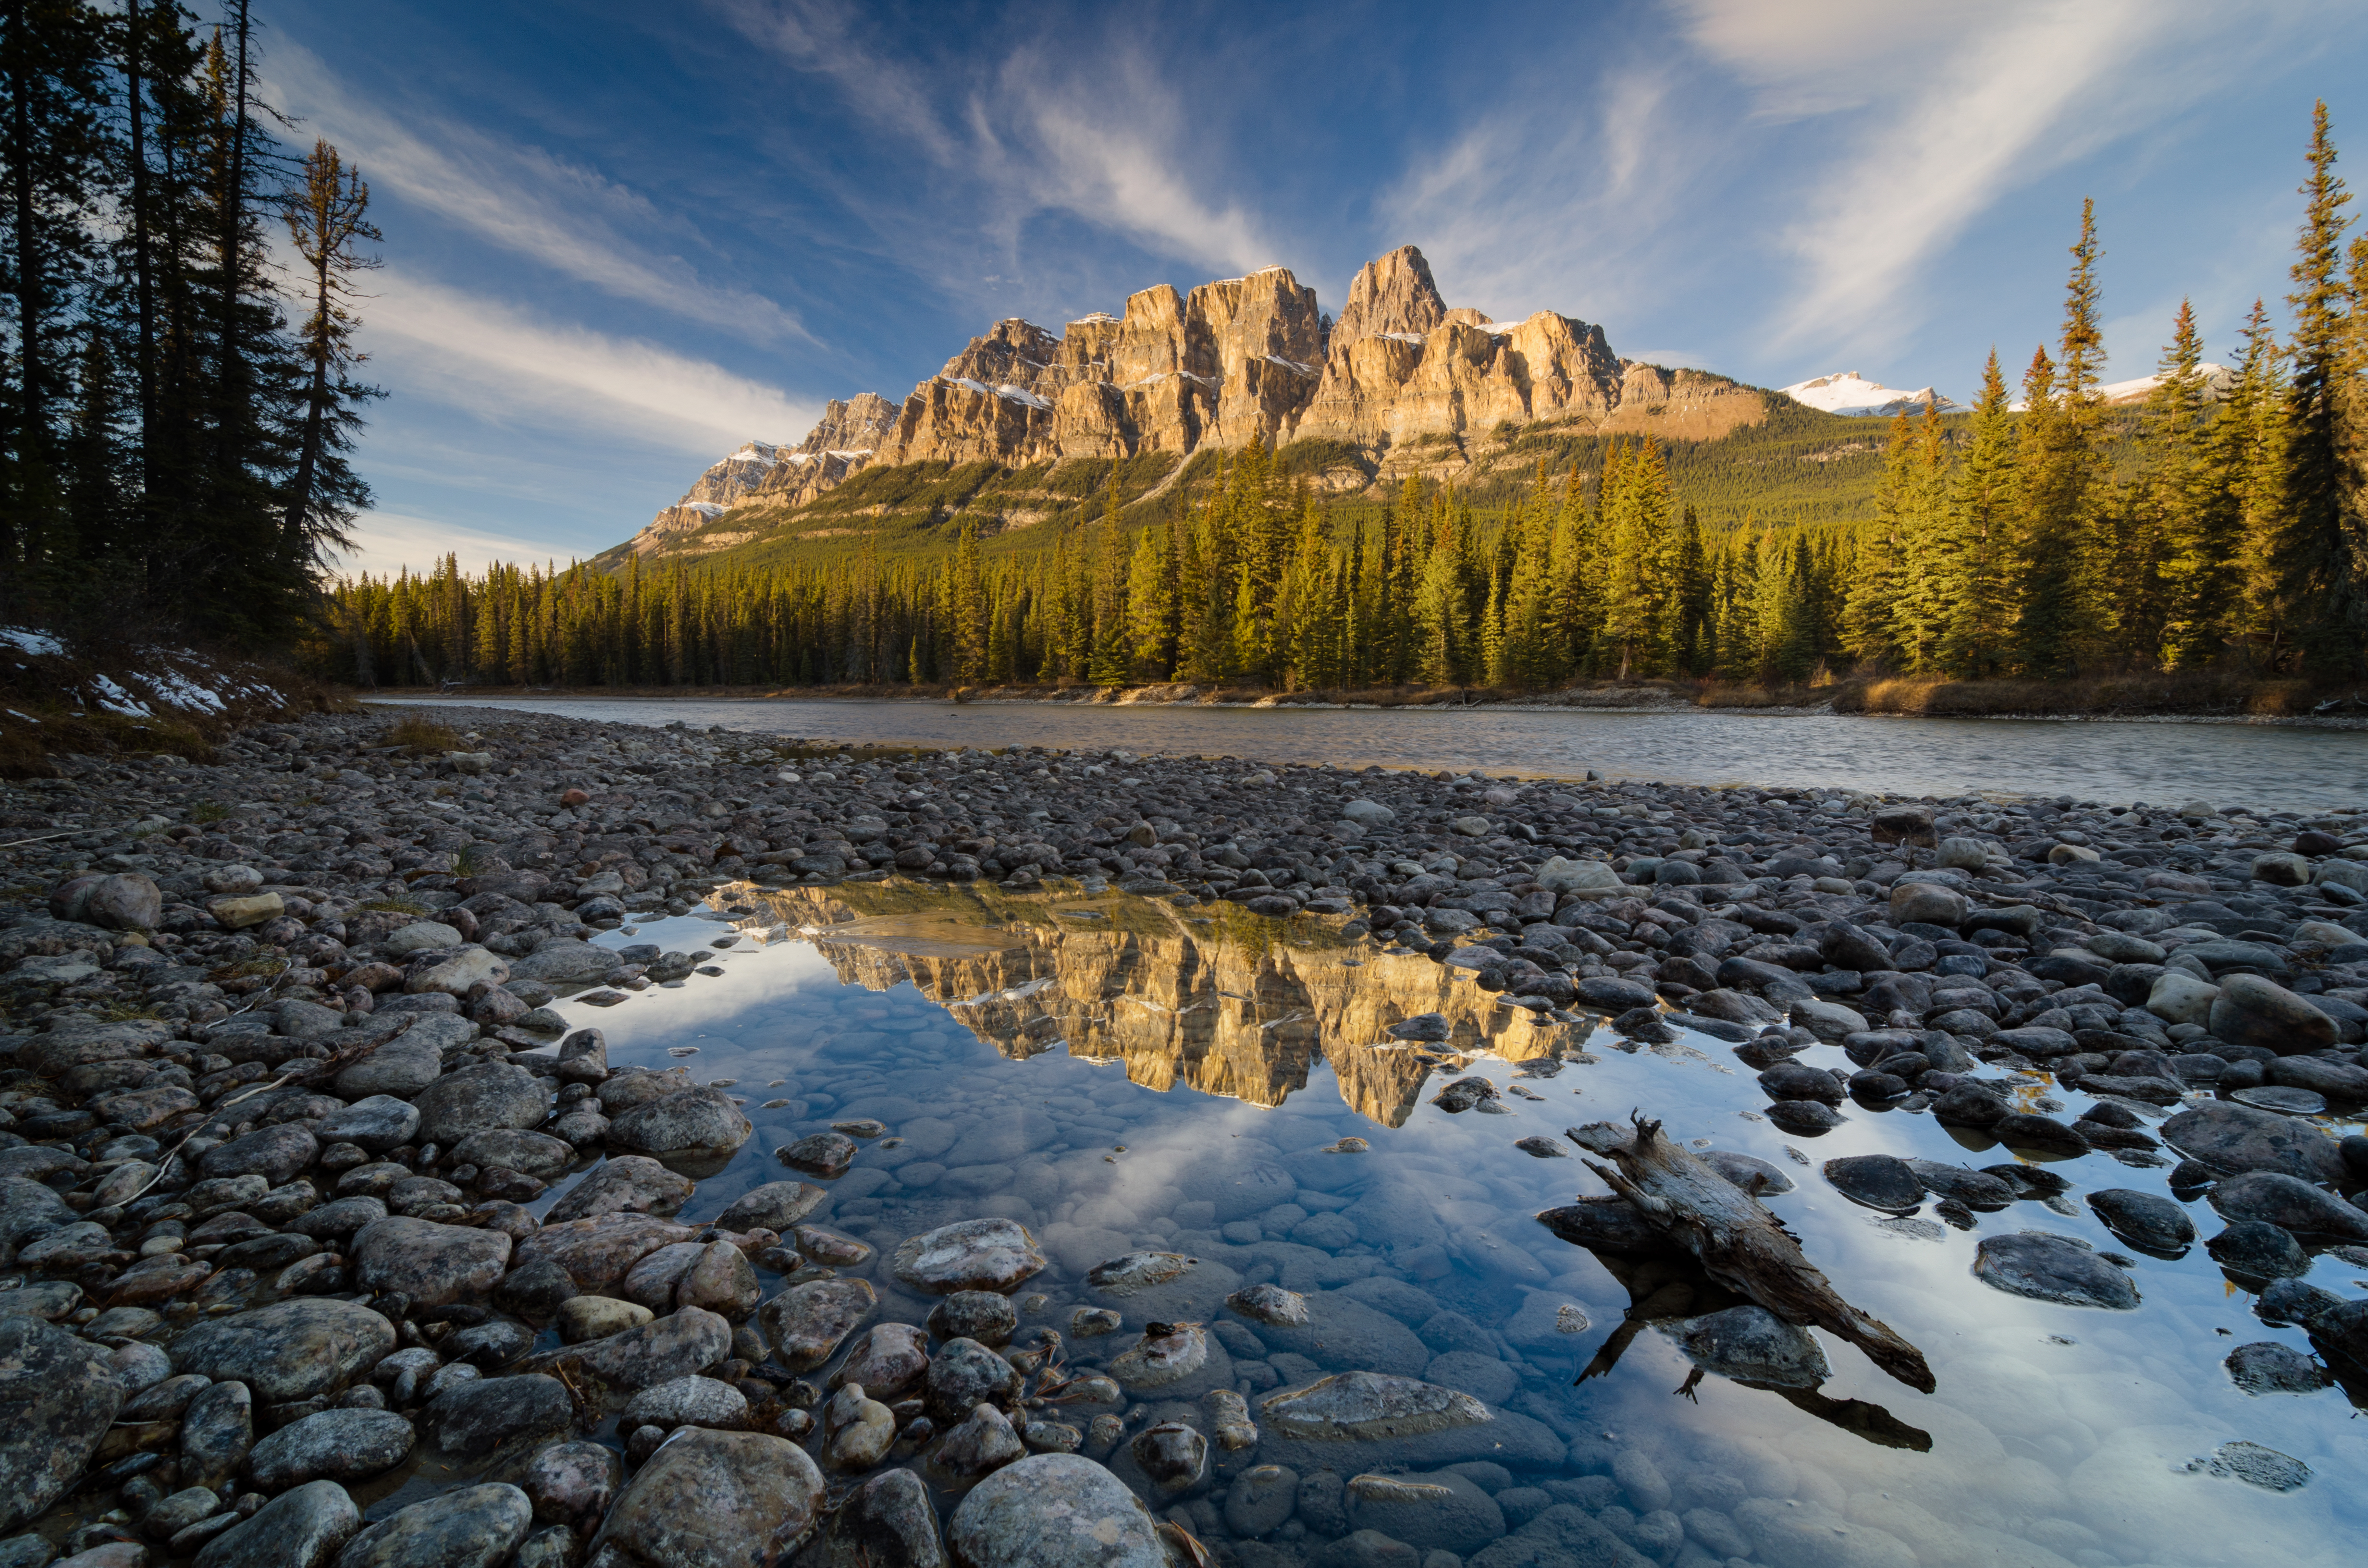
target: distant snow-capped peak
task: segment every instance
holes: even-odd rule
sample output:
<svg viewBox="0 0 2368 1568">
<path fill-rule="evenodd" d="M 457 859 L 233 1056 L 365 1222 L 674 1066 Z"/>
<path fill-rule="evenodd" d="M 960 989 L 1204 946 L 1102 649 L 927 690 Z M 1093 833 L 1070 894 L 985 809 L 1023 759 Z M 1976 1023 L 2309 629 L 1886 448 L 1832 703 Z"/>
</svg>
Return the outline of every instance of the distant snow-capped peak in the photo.
<svg viewBox="0 0 2368 1568">
<path fill-rule="evenodd" d="M 1929 387 L 1910 392 L 1889 388 L 1867 380 L 1852 370 L 1815 378 L 1780 390 L 1805 406 L 1847 416 L 1887 416 L 1933 404 L 1942 413 L 1956 411 L 1960 405 Z"/>
</svg>

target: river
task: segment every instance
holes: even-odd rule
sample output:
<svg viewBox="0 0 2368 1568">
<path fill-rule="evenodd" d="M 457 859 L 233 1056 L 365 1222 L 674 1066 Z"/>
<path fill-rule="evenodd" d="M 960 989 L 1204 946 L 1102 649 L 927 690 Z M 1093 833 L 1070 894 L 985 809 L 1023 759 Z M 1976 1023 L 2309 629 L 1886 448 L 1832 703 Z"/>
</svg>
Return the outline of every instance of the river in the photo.
<svg viewBox="0 0 2368 1568">
<path fill-rule="evenodd" d="M 1024 745 L 1251 757 L 1274 762 L 1509 772 L 1533 777 L 1604 778 L 1706 785 L 1739 783 L 1919 795 L 1990 791 L 2103 801 L 2179 805 L 2196 800 L 2269 810 L 2319 811 L 2368 801 L 2368 730 L 2228 722 L 2114 722 L 1531 709 L 1326 710 L 767 699 L 504 698 L 465 703 L 649 725 L 678 722 L 817 741 L 935 747 Z"/>
</svg>

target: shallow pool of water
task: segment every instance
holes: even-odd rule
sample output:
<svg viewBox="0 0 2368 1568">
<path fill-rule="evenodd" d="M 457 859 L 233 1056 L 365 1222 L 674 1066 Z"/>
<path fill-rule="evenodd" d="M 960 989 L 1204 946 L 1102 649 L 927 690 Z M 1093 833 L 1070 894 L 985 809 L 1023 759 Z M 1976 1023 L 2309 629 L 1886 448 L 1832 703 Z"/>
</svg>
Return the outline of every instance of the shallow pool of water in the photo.
<svg viewBox="0 0 2368 1568">
<path fill-rule="evenodd" d="M 1983 791 L 2178 805 L 2194 800 L 2298 812 L 2356 803 L 2368 790 L 2368 730 L 2227 722 L 2114 722 L 1755 714 L 1727 711 L 1620 712 L 1534 709 L 1329 710 L 1030 703 L 964 705 L 939 702 L 665 699 L 497 699 L 477 704 L 650 725 L 679 722 L 841 743 L 938 746 L 1110 748 L 1183 755 L 1234 755 L 1272 762 L 1514 771 L 1529 776 L 1607 778 L 1709 785 L 1746 783 L 1934 796 Z"/>
<path fill-rule="evenodd" d="M 1356 1474 L 1463 1461 L 1508 1527 L 1557 1496 L 1577 1497 L 1664 1562 L 1886 1565 L 2329 1564 L 2355 1560 L 2368 1459 L 2344 1392 L 2248 1397 L 2221 1366 L 2236 1345 L 2307 1337 L 2262 1324 L 2203 1253 L 2130 1260 L 2142 1301 L 2134 1312 L 2069 1309 L 2000 1293 L 1972 1277 L 1975 1244 L 2002 1231 L 2047 1230 L 2123 1253 L 2082 1199 L 2106 1187 L 2166 1192 L 2166 1172 L 2095 1154 L 2051 1166 L 2073 1184 L 2062 1213 L 2026 1200 L 1961 1233 L 1922 1216 L 1904 1223 L 1841 1199 L 1817 1168 L 1835 1155 L 1884 1153 L 1983 1166 L 2009 1157 L 1919 1115 L 1862 1110 L 1823 1139 L 1792 1138 L 1757 1117 L 1766 1100 L 1727 1044 L 1701 1036 L 1636 1050 L 1596 1026 L 1537 1021 L 1417 955 L 1386 956 L 1313 918 L 1287 922 L 1065 888 L 1031 894 L 894 883 L 726 892 L 736 914 L 655 919 L 600 939 L 689 950 L 736 932 L 718 976 L 643 992 L 610 1008 L 562 1001 L 569 1019 L 605 1030 L 613 1065 L 683 1066 L 744 1097 L 757 1133 L 685 1212 L 697 1220 L 784 1171 L 774 1151 L 834 1121 L 876 1117 L 889 1135 L 868 1142 L 812 1221 L 867 1241 L 882 1320 L 922 1321 L 933 1303 L 902 1290 L 884 1262 L 901 1240 L 951 1221 L 999 1214 L 1028 1224 L 1052 1263 L 1020 1289 L 1022 1338 L 1089 1305 L 1119 1308 L 1121 1332 L 1067 1342 L 1072 1367 L 1090 1371 L 1132 1345 L 1151 1316 L 1211 1324 L 1250 1403 L 1332 1370 L 1378 1369 L 1466 1389 L 1498 1413 L 1492 1423 L 1406 1442 L 1285 1443 L 1269 1422 L 1259 1448 L 1212 1454 L 1212 1484 L 1180 1503 L 1142 1483 L 1154 1507 L 1221 1541 L 1231 1479 L 1260 1462 Z M 1700 1378 L 1662 1327 L 1622 1328 L 1633 1298 L 1620 1273 L 1539 1226 L 1536 1212 L 1606 1188 L 1578 1158 L 1532 1158 L 1514 1143 L 1635 1110 L 1664 1120 L 1670 1136 L 1768 1160 L 1796 1184 L 1767 1202 L 1840 1292 L 1921 1348 L 1938 1385 L 1928 1396 L 1890 1380 L 1854 1348 L 1817 1333 L 1833 1375 L 1813 1392 Z M 1116 1301 L 1084 1283 L 1091 1266 L 1135 1248 L 1182 1251 L 1201 1261 L 1173 1285 Z M 2279 1494 L 2190 1466 L 2232 1440 L 2259 1443 L 2309 1467 L 2307 1484 Z M 1224 1308 L 1229 1291 L 1263 1279 L 1308 1295 L 1311 1326 L 1277 1330 Z M 1265 1539 L 1292 1563 L 1360 1519 L 1315 1499 Z M 1448 1113 L 1430 1101 L 1445 1080 L 1485 1074 L 1508 1114 Z M 1379 1044 L 1390 1021 L 1430 1010 L 1452 1020 L 1451 1040 L 1428 1050 Z M 2321 1256 L 2311 1281 L 2355 1296 L 2359 1267 Z M 2026 1092 L 2078 1109 L 2089 1097 L 2034 1078 Z M 1577 1378 L 1618 1336 L 1627 1342 L 1601 1376 Z M 1132 1424 L 1196 1411 L 1153 1403 Z M 2200 1200 L 2188 1208 L 2203 1236 L 2220 1226 Z M 1802 1060 L 1839 1066 L 1840 1051 L 1819 1046 Z M 1364 1503 L 1363 1520 L 1388 1524 L 1387 1503 Z"/>
</svg>

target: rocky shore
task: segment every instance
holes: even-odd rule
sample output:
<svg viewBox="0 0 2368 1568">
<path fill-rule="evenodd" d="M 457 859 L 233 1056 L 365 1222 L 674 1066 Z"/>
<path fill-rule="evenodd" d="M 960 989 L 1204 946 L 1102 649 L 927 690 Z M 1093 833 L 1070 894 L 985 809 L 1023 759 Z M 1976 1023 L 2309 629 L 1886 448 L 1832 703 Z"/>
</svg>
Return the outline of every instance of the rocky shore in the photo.
<svg viewBox="0 0 2368 1568">
<path fill-rule="evenodd" d="M 1296 1292 L 1253 1285 L 1213 1326 L 1154 1316 L 1179 1255 L 1130 1252 L 1087 1276 L 1142 1335 L 1090 1376 L 1013 1308 L 1048 1260 L 1025 1226 L 988 1212 L 908 1238 L 884 1261 L 898 1290 L 937 1302 L 925 1326 L 873 1321 L 873 1284 L 837 1273 L 871 1249 L 808 1221 L 832 1179 L 893 1129 L 855 1121 L 781 1152 L 793 1171 L 695 1223 L 697 1190 L 751 1134 L 739 1097 L 676 1071 L 611 1070 L 598 1030 L 568 1031 L 551 1004 L 703 983 L 699 955 L 588 938 L 732 884 L 815 886 L 894 876 L 1029 886 L 1056 877 L 1181 903 L 1230 899 L 1258 915 L 1329 916 L 1377 948 L 1427 955 L 1510 1008 L 1609 1022 L 1606 1039 L 1649 1044 L 1679 1024 L 1729 1043 L 1768 1092 L 1767 1119 L 1805 1139 L 1853 1110 L 1926 1113 L 2018 1151 L 2157 1166 L 2229 1221 L 2212 1255 L 2339 1366 L 2368 1358 L 2368 1309 L 2293 1278 L 2309 1251 L 2368 1244 L 2368 1142 L 2328 1140 L 2297 1117 L 2368 1099 L 2368 814 L 2259 814 L 2209 803 L 1882 800 L 1839 792 L 1573 784 L 1030 750 L 890 755 L 494 710 L 437 709 L 460 733 L 395 741 L 385 711 L 249 729 L 209 760 L 63 758 L 61 778 L 0 786 L 0 1566 L 266 1565 L 1057 1564 L 1721 1562 L 1760 1528 L 1680 1522 L 1665 1480 L 1606 1449 L 1599 1474 L 1520 1483 L 1452 1434 L 1505 1415 L 1420 1378 L 1350 1370 L 1269 1392 L 1224 1381 L 1224 1331 L 1299 1322 Z M 1829 1162 L 1823 1177 L 1857 1201 L 1964 1223 L 2026 1198 L 2066 1200 L 2041 1166 L 1950 1167 L 1878 1157 Z M 2020 1233 L 1985 1236 L 1978 1277 L 2014 1294 L 2112 1308 L 2135 1301 L 2119 1263 Z M 2085 1200 L 2135 1250 L 2185 1249 L 2195 1232 L 2180 1202 L 2111 1189 Z M 1292 1466 L 1390 1431 L 1432 1442 L 1435 1469 L 1412 1478 Z M 2309 1359 L 2271 1343 L 2230 1357 L 2237 1376 L 2318 1385 Z M 1580 1245 L 1619 1247 L 1617 1216 L 1546 1216 Z M 1413 1048 L 1444 1039 L 1445 1019 L 1418 1014 L 1388 1029 Z M 2053 1082 L 2095 1101 L 2070 1121 L 2029 1090 Z M 1207 1481 L 1228 1454 L 1258 1459 L 1212 1496 Z M 1474 1077 L 1441 1090 L 1475 1109 L 1495 1091 Z M 1848 1074 L 1796 1060 L 1824 1045 L 1848 1053 Z"/>
</svg>

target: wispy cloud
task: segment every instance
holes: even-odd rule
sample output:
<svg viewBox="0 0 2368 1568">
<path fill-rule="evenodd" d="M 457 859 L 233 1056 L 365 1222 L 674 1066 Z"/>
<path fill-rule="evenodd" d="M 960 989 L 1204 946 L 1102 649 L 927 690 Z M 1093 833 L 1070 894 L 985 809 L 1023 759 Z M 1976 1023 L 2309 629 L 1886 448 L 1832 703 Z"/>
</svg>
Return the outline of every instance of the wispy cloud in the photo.
<svg viewBox="0 0 2368 1568">
<path fill-rule="evenodd" d="M 332 571 L 342 575 L 388 575 L 404 567 L 424 570 L 450 554 L 457 555 L 463 572 L 478 572 L 493 562 L 520 562 L 556 559 L 546 542 L 470 528 L 449 521 L 396 512 L 373 511 L 363 516 L 354 528 L 355 548 L 332 559 Z"/>
<path fill-rule="evenodd" d="M 392 268 L 381 274 L 368 316 L 380 359 L 398 369 L 404 386 L 500 426 L 564 430 L 575 437 L 596 431 L 712 460 L 715 454 L 749 438 L 792 440 L 814 422 L 818 411 L 770 387 L 645 340 L 614 336 L 580 326 L 546 323 L 508 306 Z"/>
<path fill-rule="evenodd" d="M 471 126 L 407 110 L 399 114 L 359 98 L 316 55 L 286 42 L 271 57 L 268 93 L 311 131 L 336 142 L 370 183 L 437 213 L 491 244 L 616 296 L 766 341 L 812 336 L 788 309 L 751 290 L 710 283 L 680 256 L 655 252 L 625 231 L 662 232 L 674 222 L 643 196 L 591 169 L 537 147 L 501 142 Z"/>
</svg>

